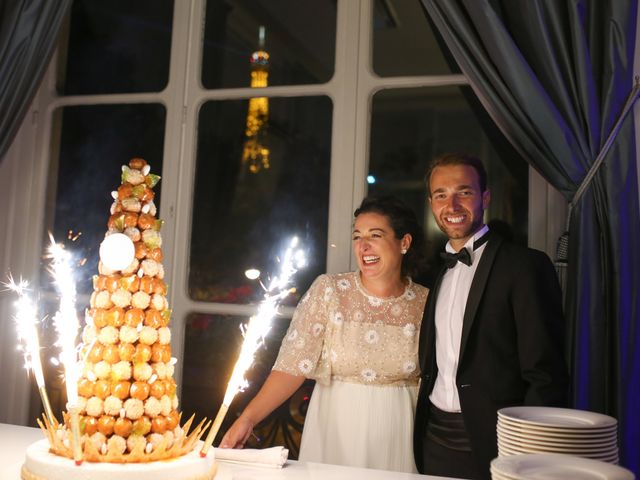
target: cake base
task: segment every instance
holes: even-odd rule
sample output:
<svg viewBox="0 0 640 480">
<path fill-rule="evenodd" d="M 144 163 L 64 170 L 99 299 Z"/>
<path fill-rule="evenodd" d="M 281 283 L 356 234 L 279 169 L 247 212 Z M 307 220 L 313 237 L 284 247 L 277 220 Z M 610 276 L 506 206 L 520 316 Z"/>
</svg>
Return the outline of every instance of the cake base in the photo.
<svg viewBox="0 0 640 480">
<path fill-rule="evenodd" d="M 149 478 L 155 480 L 210 480 L 214 478 L 217 468 L 215 462 L 213 448 L 205 458 L 200 457 L 198 446 L 189 453 L 180 457 L 171 459 L 144 463 L 129 463 L 125 464 L 84 462 L 78 466 L 71 459 L 53 454 L 49 450 L 49 441 L 44 439 L 32 444 L 27 448 L 25 462 L 22 468 L 21 475 L 22 480 L 138 480 L 142 478 Z"/>
</svg>

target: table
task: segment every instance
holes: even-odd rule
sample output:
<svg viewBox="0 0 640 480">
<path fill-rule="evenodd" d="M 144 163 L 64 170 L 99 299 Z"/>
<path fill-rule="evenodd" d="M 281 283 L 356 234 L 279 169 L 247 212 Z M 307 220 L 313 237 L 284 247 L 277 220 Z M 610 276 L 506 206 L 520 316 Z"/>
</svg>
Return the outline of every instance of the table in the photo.
<svg viewBox="0 0 640 480">
<path fill-rule="evenodd" d="M 253 467 L 219 461 L 219 470 L 214 480 L 362 480 L 448 480 L 442 477 L 349 467 L 308 462 L 299 462 L 289 460 L 283 469 L 279 469 L 264 467 Z M 19 480 L 25 451 L 28 445 L 45 437 L 39 429 L 0 423 L 0 480 Z"/>
</svg>

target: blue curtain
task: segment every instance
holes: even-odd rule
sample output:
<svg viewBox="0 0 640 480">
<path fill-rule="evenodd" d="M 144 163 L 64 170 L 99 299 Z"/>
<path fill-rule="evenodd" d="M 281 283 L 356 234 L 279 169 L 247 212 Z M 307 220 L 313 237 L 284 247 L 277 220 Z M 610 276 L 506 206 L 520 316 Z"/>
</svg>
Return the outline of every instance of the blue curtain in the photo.
<svg viewBox="0 0 640 480">
<path fill-rule="evenodd" d="M 0 160 L 1 162 L 21 124 L 34 95 L 40 83 L 56 44 L 56 40 L 63 19 L 72 0 L 0 0 Z"/>
<path fill-rule="evenodd" d="M 632 90 L 637 4 L 636 0 L 421 0 L 432 21 L 487 112 L 520 154 L 571 202 L 578 188 L 601 151 Z M 640 286 L 640 217 L 633 117 L 629 114 L 623 122 L 611 147 L 585 192 L 573 206 L 569 226 L 569 252 L 565 304 L 569 335 L 567 354 L 572 373 L 572 398 L 574 408 L 603 412 L 618 417 L 622 464 L 640 474 L 640 337 L 640 314 L 638 308 Z"/>
</svg>

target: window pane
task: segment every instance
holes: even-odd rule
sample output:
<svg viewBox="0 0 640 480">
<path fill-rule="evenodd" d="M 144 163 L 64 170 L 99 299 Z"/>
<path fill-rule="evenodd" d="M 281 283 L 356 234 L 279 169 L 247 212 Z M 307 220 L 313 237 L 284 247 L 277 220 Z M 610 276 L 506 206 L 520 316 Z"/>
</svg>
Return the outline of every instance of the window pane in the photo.
<svg viewBox="0 0 640 480">
<path fill-rule="evenodd" d="M 445 152 L 467 152 L 479 156 L 483 161 L 488 172 L 491 203 L 486 215 L 486 221 L 494 221 L 496 229 L 508 227 L 515 241 L 526 245 L 528 212 L 528 168 L 525 161 L 514 156 L 502 158 L 496 151 L 485 133 L 485 128 L 495 128 L 492 124 L 483 125 L 476 118 L 460 88 L 454 87 L 395 89 L 378 92 L 373 99 L 369 175 L 369 192 L 373 194 L 396 194 L 412 206 L 425 225 L 430 257 L 436 258 L 446 239 L 437 227 L 426 202 L 426 192 L 423 179 L 428 164 L 433 157 Z M 468 87 L 463 88 L 470 94 Z"/>
<path fill-rule="evenodd" d="M 131 104 L 127 105 L 99 105 L 64 107 L 54 113 L 54 131 L 59 131 L 59 146 L 52 147 L 60 153 L 52 165 L 48 194 L 50 209 L 48 227 L 58 242 L 64 242 L 78 254 L 78 258 L 86 258 L 86 263 L 77 270 L 77 288 L 79 293 L 90 293 L 92 289 L 91 276 L 97 273 L 99 245 L 105 235 L 112 202 L 111 192 L 120 185 L 121 167 L 134 157 L 144 157 L 150 165 L 153 173 L 161 174 L 166 113 L 164 106 L 157 104 Z M 161 182 L 154 189 L 156 195 L 154 201 L 159 207 Z M 82 233 L 72 245 L 68 237 L 71 230 L 72 236 Z M 43 273 L 41 277 L 48 283 L 48 275 Z"/>
<path fill-rule="evenodd" d="M 168 80 L 173 13 L 173 0 L 114 0 L 106 2 L 101 0 L 73 0 L 66 55 L 66 66 L 62 64 L 58 77 L 58 92 L 66 95 L 152 92 L 164 90 Z"/>
<path fill-rule="evenodd" d="M 213 419 L 222 403 L 227 385 L 242 345 L 241 324 L 246 323 L 249 318 L 229 315 L 210 315 L 194 313 L 187 318 L 185 336 L 181 404 L 181 409 L 189 415 L 195 412 L 197 420 L 205 417 Z M 264 448 L 277 445 L 284 445 L 291 449 L 292 458 L 297 458 L 297 450 L 311 387 L 308 383 L 280 408 L 275 411 L 255 428 L 254 433 L 261 439 L 259 444 L 253 436 L 246 446 L 252 448 Z M 231 404 L 216 440 L 216 445 L 233 422 L 259 390 L 270 372 L 289 324 L 289 319 L 275 318 L 271 330 L 265 339 L 265 346 L 257 351 L 256 358 L 246 375 L 249 385 L 245 391 L 238 393 Z"/>
<path fill-rule="evenodd" d="M 262 104 L 263 112 L 268 109 L 268 124 L 263 122 L 253 136 L 247 137 L 247 116 L 250 100 L 212 101 L 204 104 L 199 114 L 197 159 L 190 256 L 189 293 L 194 300 L 234 303 L 249 303 L 262 297 L 262 291 L 255 281 L 248 280 L 243 273 L 251 267 L 266 273 L 277 273 L 276 257 L 283 252 L 291 235 L 297 235 L 308 253 L 309 265 L 296 274 L 295 283 L 299 291 L 304 292 L 316 276 L 325 271 L 331 138 L 332 103 L 327 97 L 260 98 L 269 105 Z M 243 161 L 243 154 L 262 152 L 253 160 Z"/>
<path fill-rule="evenodd" d="M 242 0 L 208 0 L 206 6 L 206 19 L 203 51 L 202 82 L 205 88 L 221 88 L 246 87 L 250 85 L 252 68 L 251 63 L 252 54 L 258 50 L 268 53 L 268 85 L 285 85 L 323 83 L 329 81 L 334 71 L 336 23 L 336 0 L 253 0 L 249 2 Z M 264 27 L 264 41 L 260 42 L 260 27 Z"/>
<path fill-rule="evenodd" d="M 376 74 L 383 77 L 392 76 L 434 75 L 451 74 L 452 70 L 448 65 L 436 40 L 430 23 L 420 1 L 414 0 L 375 0 L 374 4 L 373 27 L 373 68 Z M 459 73 L 457 66 L 452 73 Z"/>
</svg>

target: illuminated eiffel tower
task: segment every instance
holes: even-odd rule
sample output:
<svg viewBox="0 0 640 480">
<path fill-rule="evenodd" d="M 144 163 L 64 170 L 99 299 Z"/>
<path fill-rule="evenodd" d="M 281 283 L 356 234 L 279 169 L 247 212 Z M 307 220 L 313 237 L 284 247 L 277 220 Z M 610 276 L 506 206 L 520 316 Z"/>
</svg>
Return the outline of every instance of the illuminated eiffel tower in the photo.
<svg viewBox="0 0 640 480">
<path fill-rule="evenodd" d="M 249 100 L 248 112 L 246 122 L 245 137 L 242 158 L 242 165 L 250 172 L 255 174 L 261 170 L 270 168 L 269 157 L 269 149 L 266 142 L 269 116 L 269 101 L 267 97 L 254 97 Z M 268 86 L 269 53 L 264 50 L 265 36 L 265 27 L 260 25 L 258 50 L 252 53 L 250 60 L 251 66 L 251 88 L 262 88 Z"/>
</svg>

